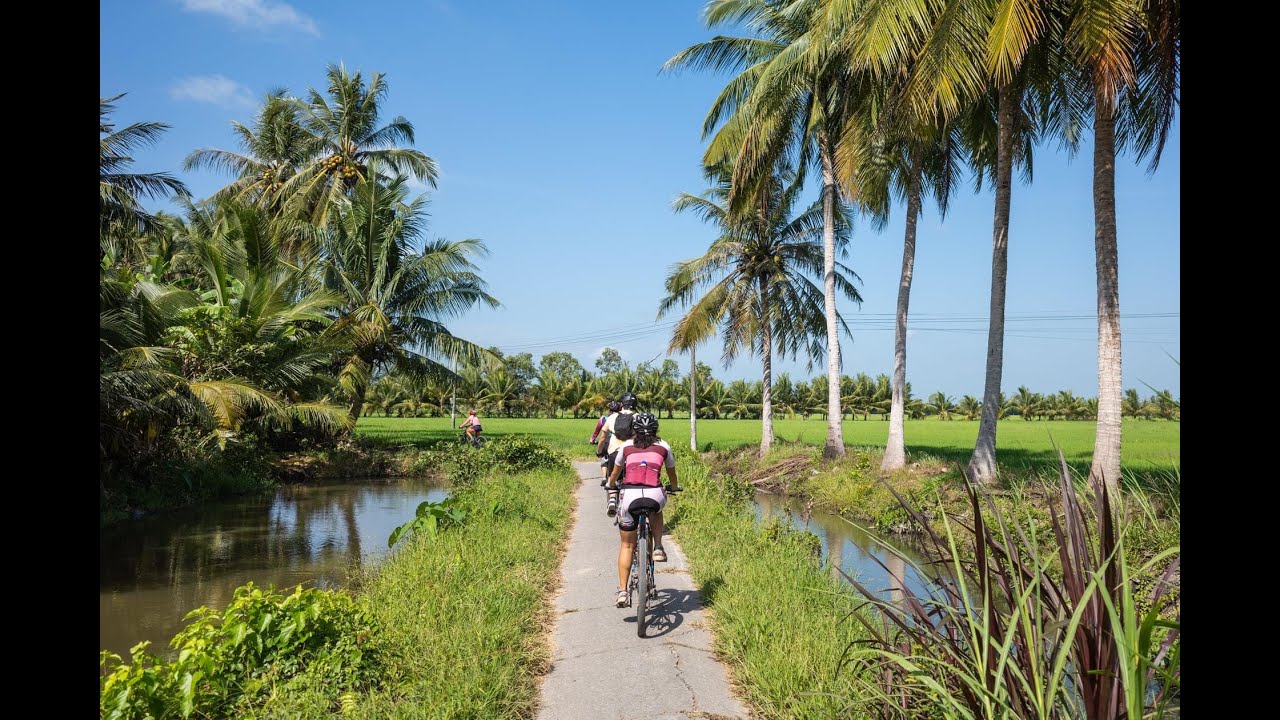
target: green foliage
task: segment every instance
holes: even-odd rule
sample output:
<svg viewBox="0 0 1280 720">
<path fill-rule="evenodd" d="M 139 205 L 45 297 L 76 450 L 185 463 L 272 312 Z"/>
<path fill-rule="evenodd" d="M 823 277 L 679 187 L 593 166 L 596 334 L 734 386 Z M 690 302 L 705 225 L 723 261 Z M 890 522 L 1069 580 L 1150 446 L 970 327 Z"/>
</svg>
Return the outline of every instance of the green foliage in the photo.
<svg viewBox="0 0 1280 720">
<path fill-rule="evenodd" d="M 339 692 L 366 690 L 395 680 L 387 674 L 394 664 L 378 637 L 379 627 L 365 604 L 342 591 L 297 588 L 289 595 L 249 584 L 236 589 L 233 600 L 222 613 L 201 606 L 186 617 L 192 622 L 170 642 L 177 656 L 169 661 L 147 654 L 145 642 L 132 649 L 130 663 L 112 653 L 103 651 L 100 708 L 102 717 L 110 719 L 243 716 L 296 688 L 324 688 L 336 702 Z"/>
<path fill-rule="evenodd" d="M 888 717 L 916 718 L 925 711 L 944 718 L 1040 718 L 1081 717 L 1094 719 L 1161 717 L 1180 692 L 1180 623 L 1175 600 L 1168 614 L 1169 597 L 1175 597 L 1181 554 L 1177 544 L 1163 549 L 1133 573 L 1124 551 L 1124 511 L 1115 512 L 1105 486 L 1098 491 L 1092 516 L 1083 510 L 1081 491 L 1062 462 L 1059 484 L 1061 508 L 1049 517 L 1051 534 L 1035 519 L 1014 519 L 972 485 L 966 485 L 967 507 L 964 519 L 940 504 L 944 533 L 934 533 L 913 503 L 899 496 L 902 506 L 926 529 L 932 555 L 947 559 L 922 568 L 906 558 L 920 576 L 932 580 L 926 596 L 905 587 L 905 601 L 884 600 L 854 579 L 849 580 L 882 617 L 873 620 L 860 616 L 873 642 L 850 649 L 851 671 L 862 680 L 864 702 Z M 1053 552 L 1041 553 L 1037 535 L 1051 535 Z M 1159 579 L 1144 588 L 1135 578 L 1157 572 Z"/>
<path fill-rule="evenodd" d="M 394 529 L 388 539 L 388 546 L 393 547 L 405 535 L 421 535 L 429 538 L 434 537 L 439 530 L 461 524 L 466 516 L 466 512 L 458 508 L 454 497 L 438 502 L 425 501 L 420 503 L 412 520 Z"/>
<path fill-rule="evenodd" d="M 475 448 L 469 445 L 454 443 L 441 445 L 452 482 L 456 485 L 466 485 L 487 476 L 491 473 L 512 474 L 544 469 L 569 469 L 568 460 L 563 454 L 544 443 L 525 436 L 503 436 L 491 439 L 481 448 Z"/>
<path fill-rule="evenodd" d="M 806 530 L 801 530 L 795 527 L 788 511 L 786 517 L 774 516 L 768 519 L 760 528 L 761 533 L 770 543 L 787 543 L 795 546 L 811 556 L 816 563 L 821 557 L 821 540 L 817 535 Z"/>
</svg>

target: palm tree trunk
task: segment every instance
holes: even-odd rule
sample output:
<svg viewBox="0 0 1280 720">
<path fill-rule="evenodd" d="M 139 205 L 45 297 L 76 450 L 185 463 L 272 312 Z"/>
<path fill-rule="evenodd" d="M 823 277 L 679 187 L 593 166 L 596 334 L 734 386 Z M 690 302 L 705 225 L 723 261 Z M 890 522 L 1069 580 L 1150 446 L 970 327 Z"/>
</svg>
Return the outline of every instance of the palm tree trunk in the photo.
<svg viewBox="0 0 1280 720">
<path fill-rule="evenodd" d="M 835 218 L 836 184 L 833 152 L 825 134 L 819 138 L 823 180 L 824 304 L 826 320 L 828 355 L 828 375 L 827 434 L 823 455 L 827 458 L 842 457 L 845 453 L 843 438 L 840 387 L 840 372 L 841 362 L 837 320 L 835 286 Z"/>
<path fill-rule="evenodd" d="M 1096 439 L 1090 477 L 1096 488 L 1104 481 L 1113 494 L 1119 489 L 1122 433 L 1121 428 L 1122 377 L 1121 334 L 1118 289 L 1118 255 L 1115 198 L 1115 146 L 1114 101 L 1105 96 L 1103 86 L 1099 85 L 1095 92 L 1094 202 L 1098 329 L 1098 374 L 1099 386 Z"/>
<path fill-rule="evenodd" d="M 359 418 L 361 414 L 367 390 L 367 386 L 359 385 L 355 391 L 349 411 L 353 425 Z"/>
<path fill-rule="evenodd" d="M 902 264 L 896 313 L 894 369 L 888 439 L 881 467 L 882 472 L 901 469 L 905 464 L 904 412 L 904 392 L 906 381 L 906 344 L 908 309 L 913 273 L 916 244 L 917 221 L 921 203 L 921 169 L 919 158 L 913 158 L 909 188 Z"/>
<path fill-rule="evenodd" d="M 989 329 L 985 384 L 978 438 L 968 468 L 970 478 L 977 483 L 992 483 L 996 476 L 996 435 L 999 412 L 1003 357 L 1003 339 L 1007 270 L 1007 254 L 1010 211 L 1013 138 L 1013 124 L 1018 102 L 1017 94 L 1011 85 L 998 90 L 998 133 Z"/>
<path fill-rule="evenodd" d="M 763 368 L 762 391 L 762 437 L 760 449 L 760 454 L 763 458 L 770 450 L 774 438 L 772 412 L 771 362 L 772 340 L 772 332 L 769 309 L 766 305 L 766 280 L 762 277 L 760 281 L 760 310 L 762 330 L 762 350 Z"/>
<path fill-rule="evenodd" d="M 695 348 L 691 346 L 689 350 L 690 354 L 690 396 L 689 400 L 690 414 L 690 450 L 696 453 L 698 448 L 697 439 L 697 400 L 696 380 L 697 372 Z"/>
</svg>

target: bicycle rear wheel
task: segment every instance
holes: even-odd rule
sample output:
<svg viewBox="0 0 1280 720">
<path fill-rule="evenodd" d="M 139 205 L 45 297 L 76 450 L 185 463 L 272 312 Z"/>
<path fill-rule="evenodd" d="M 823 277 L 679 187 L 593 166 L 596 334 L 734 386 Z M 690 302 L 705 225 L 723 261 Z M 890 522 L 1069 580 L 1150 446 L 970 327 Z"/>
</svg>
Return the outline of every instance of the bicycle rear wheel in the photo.
<svg viewBox="0 0 1280 720">
<path fill-rule="evenodd" d="M 647 618 L 647 606 L 650 590 L 651 578 L 647 569 L 650 557 L 649 542 L 649 523 L 647 513 L 643 513 L 640 518 L 636 546 L 636 564 L 637 586 L 636 611 L 637 631 L 638 637 L 645 637 Z"/>
</svg>

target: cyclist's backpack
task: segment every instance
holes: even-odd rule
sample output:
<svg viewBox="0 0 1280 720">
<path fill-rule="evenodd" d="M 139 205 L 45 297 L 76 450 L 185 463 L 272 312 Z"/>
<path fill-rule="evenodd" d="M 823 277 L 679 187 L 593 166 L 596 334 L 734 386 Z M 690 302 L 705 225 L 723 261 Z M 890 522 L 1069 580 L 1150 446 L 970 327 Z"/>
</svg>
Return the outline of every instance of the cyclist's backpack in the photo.
<svg viewBox="0 0 1280 720">
<path fill-rule="evenodd" d="M 634 415 L 631 413 L 620 413 L 615 417 L 613 428 L 613 434 L 620 440 L 628 440 L 632 438 L 634 434 L 633 427 L 633 421 Z"/>
<path fill-rule="evenodd" d="M 623 457 L 625 465 L 625 484 L 635 486 L 659 487 L 660 483 L 659 472 L 665 461 L 666 455 L 665 448 L 656 444 L 644 449 L 629 446 L 624 448 Z"/>
</svg>

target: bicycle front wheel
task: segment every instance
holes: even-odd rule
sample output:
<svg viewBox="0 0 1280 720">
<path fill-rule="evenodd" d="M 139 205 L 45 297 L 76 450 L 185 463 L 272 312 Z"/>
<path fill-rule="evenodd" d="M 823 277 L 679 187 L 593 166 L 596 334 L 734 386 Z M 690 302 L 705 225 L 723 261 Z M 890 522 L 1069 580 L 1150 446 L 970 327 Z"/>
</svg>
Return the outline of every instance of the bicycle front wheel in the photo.
<svg viewBox="0 0 1280 720">
<path fill-rule="evenodd" d="M 647 570 L 650 556 L 649 543 L 649 524 L 647 515 L 642 515 L 640 519 L 636 547 L 636 564 L 637 586 L 636 613 L 637 631 L 638 637 L 645 637 L 647 619 L 646 614 L 649 595 L 651 578 Z"/>
</svg>

